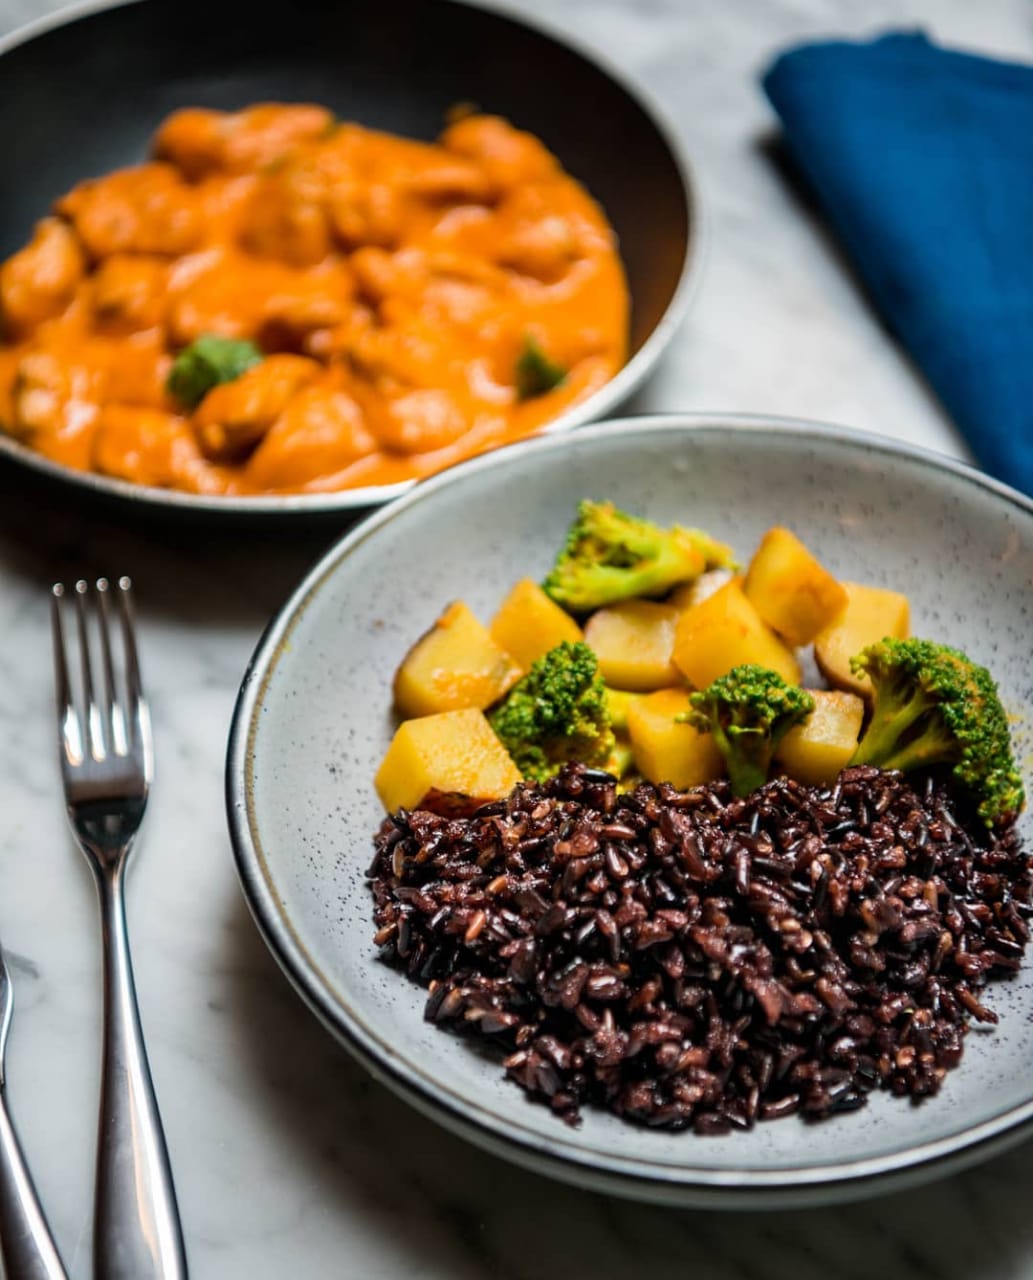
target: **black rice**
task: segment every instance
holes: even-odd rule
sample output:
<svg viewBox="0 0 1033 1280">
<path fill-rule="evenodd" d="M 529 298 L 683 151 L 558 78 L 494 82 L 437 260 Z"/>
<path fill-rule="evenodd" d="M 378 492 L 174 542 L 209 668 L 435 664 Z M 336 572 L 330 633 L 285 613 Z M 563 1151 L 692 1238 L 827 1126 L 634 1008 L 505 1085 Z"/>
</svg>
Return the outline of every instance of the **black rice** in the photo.
<svg viewBox="0 0 1033 1280">
<path fill-rule="evenodd" d="M 663 783 L 619 795 L 611 778 L 573 764 L 547 785 L 525 784 L 468 817 L 402 811 L 382 823 L 370 872 L 377 943 L 413 979 L 430 987 L 425 1016 L 442 1027 L 476 1035 L 500 1046 L 509 1078 L 572 1122 L 583 1104 L 599 1105 L 644 1125 L 718 1133 L 797 1112 L 812 1120 L 859 1108 L 877 1086 L 915 1099 L 936 1093 L 947 1070 L 959 1064 L 969 1021 L 996 1022 L 980 995 L 988 981 L 1016 973 L 1029 937 L 1031 873 L 1013 825 L 991 833 L 959 812 L 951 789 L 931 778 L 917 789 L 900 775 L 866 767 L 845 770 L 833 788 L 817 789 L 780 777 L 744 799 L 733 798 L 725 781 L 682 793 Z"/>
</svg>

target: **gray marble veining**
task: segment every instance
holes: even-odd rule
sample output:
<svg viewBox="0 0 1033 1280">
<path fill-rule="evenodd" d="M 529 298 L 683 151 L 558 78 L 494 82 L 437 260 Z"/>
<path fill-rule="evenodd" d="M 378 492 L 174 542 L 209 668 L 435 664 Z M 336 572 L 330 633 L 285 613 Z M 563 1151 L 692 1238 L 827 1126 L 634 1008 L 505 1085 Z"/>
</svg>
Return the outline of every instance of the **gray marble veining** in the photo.
<svg viewBox="0 0 1033 1280">
<path fill-rule="evenodd" d="M 569 1277 L 668 1280 L 868 1280 L 869 1276 L 985 1280 L 1033 1276 L 1033 1149 L 1028 1144 L 966 1175 L 917 1191 L 842 1208 L 740 1217 L 648 1208 L 562 1187 L 501 1163 L 443 1132 L 372 1082 L 315 1024 L 269 958 L 242 903 L 229 851 L 221 800 L 225 737 L 237 684 L 265 621 L 336 530 L 328 523 L 297 537 L 212 538 L 204 529 L 146 525 L 127 538 L 114 520 L 61 505 L 58 496 L 25 491 L 19 476 L 0 470 L 0 919 L 18 988 L 8 1074 L 21 1134 L 54 1229 L 75 1280 L 88 1277 L 99 1018 L 99 967 L 92 886 L 64 828 L 54 755 L 45 587 L 54 579 L 101 570 L 132 573 L 138 585 L 143 658 L 153 703 L 159 767 L 146 834 L 149 847 L 130 881 L 130 925 L 151 1059 L 175 1168 L 193 1273 L 200 1280 L 349 1277 L 365 1280 L 563 1280 Z M 690 151 L 708 208 L 709 250 L 693 311 L 636 409 L 759 410 L 841 421 L 964 457 L 957 434 L 871 312 L 832 242 L 768 156 L 772 120 L 756 78 L 776 50 L 802 38 L 921 24 L 944 40 L 1004 55 L 1033 59 L 1033 22 L 1027 0 L 870 0 L 863 8 L 843 0 L 564 0 L 522 0 L 521 10 L 579 38 L 649 89 Z M 5 31 L 47 10 L 35 0 L 0 0 L 0 29 Z"/>
</svg>

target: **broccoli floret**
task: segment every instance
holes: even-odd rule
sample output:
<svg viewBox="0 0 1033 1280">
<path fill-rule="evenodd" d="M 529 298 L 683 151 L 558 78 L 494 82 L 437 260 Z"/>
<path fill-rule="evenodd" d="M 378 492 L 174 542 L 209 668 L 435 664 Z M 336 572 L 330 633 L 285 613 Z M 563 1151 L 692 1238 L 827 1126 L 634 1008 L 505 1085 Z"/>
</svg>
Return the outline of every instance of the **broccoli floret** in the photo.
<svg viewBox="0 0 1033 1280">
<path fill-rule="evenodd" d="M 808 716 L 814 709 L 814 698 L 803 689 L 789 684 L 774 671 L 756 664 L 741 664 L 715 680 L 707 688 L 690 694 L 690 710 L 676 717 L 712 735 L 724 758 L 733 792 L 737 796 L 745 796 L 766 783 L 775 749 L 787 731 Z"/>
<path fill-rule="evenodd" d="M 623 512 L 611 502 L 582 500 L 564 546 L 543 584 L 543 589 L 557 603 L 571 612 L 580 613 L 632 597 L 661 595 L 682 582 L 693 580 L 710 567 L 736 567 L 731 549 L 700 530 L 678 526 L 664 529 L 649 521 Z"/>
<path fill-rule="evenodd" d="M 851 658 L 852 671 L 869 675 L 875 692 L 871 719 L 850 762 L 906 772 L 946 764 L 953 764 L 953 776 L 972 794 L 988 827 L 1018 812 L 1025 801 L 1022 782 L 1013 759 L 1007 719 L 991 674 L 960 651 L 936 642 L 918 639 L 899 640 L 887 637 Z"/>
<path fill-rule="evenodd" d="M 525 778 L 543 782 L 555 774 L 565 762 L 577 760 L 594 767 L 606 765 L 615 749 L 615 739 L 610 725 L 605 689 L 594 653 L 584 642 L 563 642 L 533 663 L 529 672 L 513 688 L 489 716 L 490 723 Z"/>
<path fill-rule="evenodd" d="M 562 384 L 566 379 L 567 371 L 564 367 L 548 357 L 534 337 L 529 335 L 525 338 L 515 366 L 515 382 L 518 400 L 522 401 L 542 395 Z"/>
<path fill-rule="evenodd" d="M 179 352 L 173 364 L 167 380 L 167 391 L 189 410 L 195 408 L 209 391 L 218 384 L 233 381 L 262 360 L 262 352 L 250 341 L 232 339 L 213 334 L 204 334 Z"/>
</svg>

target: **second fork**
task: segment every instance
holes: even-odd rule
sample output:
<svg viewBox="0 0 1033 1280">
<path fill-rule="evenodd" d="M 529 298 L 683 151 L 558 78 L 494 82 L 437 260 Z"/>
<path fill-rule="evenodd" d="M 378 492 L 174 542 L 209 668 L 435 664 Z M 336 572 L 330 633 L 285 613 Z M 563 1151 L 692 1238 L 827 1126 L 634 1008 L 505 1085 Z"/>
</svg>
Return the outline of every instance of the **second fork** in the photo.
<svg viewBox="0 0 1033 1280">
<path fill-rule="evenodd" d="M 186 1280 L 187 1268 L 173 1180 L 142 1034 L 129 947 L 124 894 L 127 862 L 146 807 L 153 767 L 149 714 L 141 683 L 132 622 L 129 581 L 123 577 L 113 589 L 105 578 L 96 582 L 96 640 L 91 644 L 86 582 L 76 583 L 74 613 L 80 655 L 78 691 L 72 678 L 63 619 L 64 586 L 56 583 L 51 596 L 61 769 L 68 817 L 74 834 L 93 872 L 98 891 L 104 944 L 104 1030 L 94 1229 L 94 1267 L 97 1280 Z M 123 663 L 116 665 L 112 614 L 117 610 Z M 99 647 L 99 668 L 90 652 Z"/>
</svg>

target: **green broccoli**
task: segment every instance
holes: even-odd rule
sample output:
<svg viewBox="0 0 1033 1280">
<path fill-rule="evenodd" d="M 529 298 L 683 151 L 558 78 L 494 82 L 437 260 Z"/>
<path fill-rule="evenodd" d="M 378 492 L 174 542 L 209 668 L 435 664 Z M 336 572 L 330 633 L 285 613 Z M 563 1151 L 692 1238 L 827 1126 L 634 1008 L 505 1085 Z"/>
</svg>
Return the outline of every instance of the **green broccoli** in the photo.
<svg viewBox="0 0 1033 1280">
<path fill-rule="evenodd" d="M 563 549 L 542 585 L 552 599 L 570 612 L 583 613 L 624 599 L 661 595 L 680 583 L 693 580 L 710 567 L 736 567 L 731 549 L 700 530 L 675 526 L 666 530 L 647 520 L 625 513 L 610 502 L 581 501 Z"/>
<path fill-rule="evenodd" d="M 189 410 L 195 408 L 209 391 L 218 384 L 233 381 L 262 360 L 262 352 L 250 341 L 232 339 L 213 334 L 204 334 L 180 351 L 173 364 L 167 380 L 167 391 Z"/>
<path fill-rule="evenodd" d="M 566 380 L 567 372 L 565 368 L 548 357 L 533 336 L 526 335 L 515 366 L 515 382 L 518 400 L 522 401 L 542 395 L 562 384 Z"/>
<path fill-rule="evenodd" d="M 775 749 L 787 731 L 805 719 L 814 709 L 814 698 L 803 689 L 789 684 L 774 671 L 756 664 L 741 664 L 715 680 L 706 688 L 689 695 L 690 709 L 676 718 L 712 735 L 724 758 L 734 795 L 745 796 L 766 783 Z"/>
<path fill-rule="evenodd" d="M 1007 719 L 991 674 L 960 651 L 936 642 L 918 639 L 897 640 L 889 637 L 869 646 L 851 660 L 852 671 L 869 675 L 875 692 L 871 719 L 850 762 L 855 765 L 866 764 L 905 772 L 945 764 L 953 764 L 953 775 L 976 799 L 979 813 L 989 827 L 1020 810 L 1024 801 L 1024 789 L 1013 759 Z"/>
<path fill-rule="evenodd" d="M 560 643 L 532 664 L 530 671 L 511 690 L 489 716 L 490 724 L 524 776 L 540 782 L 552 777 L 566 762 L 577 760 L 594 767 L 606 765 L 615 749 L 615 739 L 609 720 L 606 692 L 593 651 L 582 641 Z"/>
</svg>

